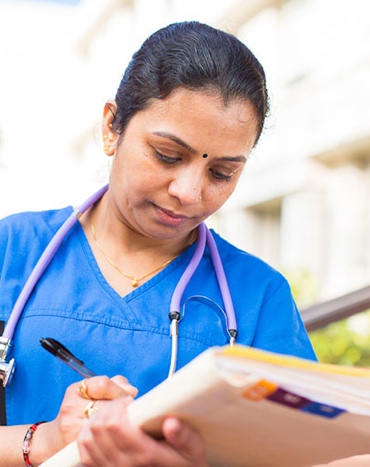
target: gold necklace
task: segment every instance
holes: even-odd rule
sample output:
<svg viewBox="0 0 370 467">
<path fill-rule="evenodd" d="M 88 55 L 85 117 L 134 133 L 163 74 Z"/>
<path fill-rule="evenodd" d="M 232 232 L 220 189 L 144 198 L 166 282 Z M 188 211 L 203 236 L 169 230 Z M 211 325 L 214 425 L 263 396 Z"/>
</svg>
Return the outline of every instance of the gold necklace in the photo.
<svg viewBox="0 0 370 467">
<path fill-rule="evenodd" d="M 101 252 L 105 258 L 120 274 L 129 279 L 131 279 L 131 283 L 132 287 L 136 288 L 142 280 L 154 274 L 159 271 L 165 267 L 180 255 L 177 255 L 164 262 L 163 264 L 141 277 L 138 277 L 127 274 L 121 270 L 117 264 L 107 255 L 100 244 L 97 240 L 94 225 L 91 219 L 90 226 L 94 242 Z"/>
</svg>

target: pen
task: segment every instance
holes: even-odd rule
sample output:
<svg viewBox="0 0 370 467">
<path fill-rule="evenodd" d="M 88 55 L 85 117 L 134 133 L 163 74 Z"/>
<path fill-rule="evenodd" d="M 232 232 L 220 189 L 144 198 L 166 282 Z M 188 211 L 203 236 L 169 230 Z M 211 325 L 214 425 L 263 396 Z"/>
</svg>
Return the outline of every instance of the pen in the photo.
<svg viewBox="0 0 370 467">
<path fill-rule="evenodd" d="M 78 373 L 83 377 L 88 377 L 97 376 L 94 372 L 85 366 L 84 362 L 76 357 L 62 344 L 56 340 L 52 338 L 41 338 L 40 341 L 42 347 L 58 358 Z"/>
</svg>

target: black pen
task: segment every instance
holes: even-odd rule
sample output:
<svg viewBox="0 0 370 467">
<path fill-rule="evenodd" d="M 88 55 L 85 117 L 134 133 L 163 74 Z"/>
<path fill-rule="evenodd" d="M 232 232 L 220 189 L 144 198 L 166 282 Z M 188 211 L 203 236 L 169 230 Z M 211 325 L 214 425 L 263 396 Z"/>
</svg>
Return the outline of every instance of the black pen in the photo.
<svg viewBox="0 0 370 467">
<path fill-rule="evenodd" d="M 58 358 L 78 373 L 83 377 L 87 378 L 88 377 L 97 376 L 94 372 L 85 366 L 84 362 L 76 357 L 62 344 L 56 340 L 52 338 L 41 338 L 40 341 L 42 347 Z"/>
</svg>

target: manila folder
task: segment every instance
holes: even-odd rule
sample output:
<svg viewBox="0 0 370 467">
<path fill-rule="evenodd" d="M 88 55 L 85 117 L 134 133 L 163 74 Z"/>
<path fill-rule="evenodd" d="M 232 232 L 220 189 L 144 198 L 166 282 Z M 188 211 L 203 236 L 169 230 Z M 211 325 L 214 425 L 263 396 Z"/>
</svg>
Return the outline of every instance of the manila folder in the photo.
<svg viewBox="0 0 370 467">
<path fill-rule="evenodd" d="M 244 467 L 303 467 L 332 461 L 344 457 L 370 452 L 370 370 L 322 364 L 295 357 L 280 355 L 240 345 L 232 347 L 214 347 L 207 350 L 162 383 L 134 401 L 128 408 L 130 420 L 154 437 L 161 437 L 161 424 L 167 415 L 177 416 L 200 432 L 207 444 L 207 456 L 211 466 Z M 73 467 L 79 465 L 79 455 L 76 443 L 72 443 L 43 463 L 41 467 Z"/>
</svg>

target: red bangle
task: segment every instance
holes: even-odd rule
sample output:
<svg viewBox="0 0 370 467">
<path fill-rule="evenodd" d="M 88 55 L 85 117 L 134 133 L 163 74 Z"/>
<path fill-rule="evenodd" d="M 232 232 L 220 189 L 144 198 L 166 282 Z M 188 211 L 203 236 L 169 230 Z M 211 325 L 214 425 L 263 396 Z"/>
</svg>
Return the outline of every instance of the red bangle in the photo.
<svg viewBox="0 0 370 467">
<path fill-rule="evenodd" d="M 28 467 L 32 467 L 32 465 L 29 459 L 29 454 L 31 450 L 31 443 L 33 435 L 37 428 L 40 424 L 45 423 L 45 421 L 41 421 L 34 424 L 29 427 L 26 433 L 23 441 L 22 448 L 23 456 L 25 464 Z"/>
</svg>

